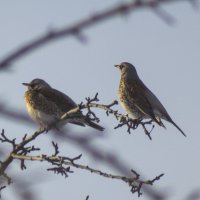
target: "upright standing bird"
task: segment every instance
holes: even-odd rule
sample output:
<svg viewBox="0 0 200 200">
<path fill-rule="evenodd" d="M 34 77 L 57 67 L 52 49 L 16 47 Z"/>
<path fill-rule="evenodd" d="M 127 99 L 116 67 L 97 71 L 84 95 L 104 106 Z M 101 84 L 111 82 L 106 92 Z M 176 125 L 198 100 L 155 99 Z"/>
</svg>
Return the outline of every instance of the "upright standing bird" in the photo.
<svg viewBox="0 0 200 200">
<path fill-rule="evenodd" d="M 118 68 L 119 68 L 120 72 L 121 72 L 121 76 L 118 93 L 119 99 L 122 106 L 126 111 L 128 114 L 132 119 L 144 118 L 149 118 L 151 119 L 161 126 L 165 128 L 164 124 L 162 123 L 161 119 L 163 119 L 171 123 L 185 136 L 187 135 L 181 130 L 181 129 L 172 119 L 164 107 L 158 99 L 145 85 L 140 79 L 135 68 L 132 64 L 125 62 L 120 63 L 122 64 L 116 65 L 114 66 Z"/>
<path fill-rule="evenodd" d="M 78 125 L 83 126 L 87 125 L 91 127 L 100 131 L 104 131 L 104 128 L 93 122 L 85 116 L 81 113 L 83 112 L 78 112 L 75 118 L 65 120 L 64 122 L 60 120 L 63 114 L 67 112 L 72 109 L 77 107 L 77 104 L 69 97 L 63 93 L 51 87 L 48 83 L 41 79 L 35 79 L 28 83 L 22 83 L 23 85 L 28 86 L 28 90 L 25 93 L 25 101 L 27 109 L 28 112 L 32 119 L 38 123 L 40 123 L 39 124 L 41 128 L 45 128 L 47 130 L 53 127 L 59 128 L 61 126 L 69 122 Z"/>
</svg>

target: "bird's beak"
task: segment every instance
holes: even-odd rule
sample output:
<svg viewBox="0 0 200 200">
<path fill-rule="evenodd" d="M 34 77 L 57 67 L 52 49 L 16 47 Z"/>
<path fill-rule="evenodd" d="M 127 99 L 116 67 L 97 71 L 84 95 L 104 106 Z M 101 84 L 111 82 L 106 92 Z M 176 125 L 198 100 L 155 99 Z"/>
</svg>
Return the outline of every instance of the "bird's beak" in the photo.
<svg viewBox="0 0 200 200">
<path fill-rule="evenodd" d="M 32 84 L 28 83 L 22 83 L 22 85 L 26 86 L 30 86 Z"/>
<path fill-rule="evenodd" d="M 119 68 L 120 65 L 118 64 L 116 65 L 114 65 L 114 67 Z"/>
</svg>

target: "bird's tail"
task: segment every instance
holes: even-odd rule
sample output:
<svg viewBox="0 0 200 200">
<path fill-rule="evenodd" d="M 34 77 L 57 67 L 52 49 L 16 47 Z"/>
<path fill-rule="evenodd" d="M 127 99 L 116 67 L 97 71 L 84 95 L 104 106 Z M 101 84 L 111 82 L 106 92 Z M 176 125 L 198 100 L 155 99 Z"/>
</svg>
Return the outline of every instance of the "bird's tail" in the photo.
<svg viewBox="0 0 200 200">
<path fill-rule="evenodd" d="M 102 131 L 105 129 L 105 128 L 95 123 L 88 119 L 86 119 L 85 122 L 85 124 L 97 130 Z"/>
<path fill-rule="evenodd" d="M 183 135 L 186 137 L 186 135 L 183 131 L 172 119 L 169 115 L 166 115 L 162 118 L 169 122 L 173 124 L 182 134 Z"/>
<path fill-rule="evenodd" d="M 186 135 L 178 125 L 172 120 L 168 121 L 170 122 L 183 134 L 186 138 Z"/>
</svg>

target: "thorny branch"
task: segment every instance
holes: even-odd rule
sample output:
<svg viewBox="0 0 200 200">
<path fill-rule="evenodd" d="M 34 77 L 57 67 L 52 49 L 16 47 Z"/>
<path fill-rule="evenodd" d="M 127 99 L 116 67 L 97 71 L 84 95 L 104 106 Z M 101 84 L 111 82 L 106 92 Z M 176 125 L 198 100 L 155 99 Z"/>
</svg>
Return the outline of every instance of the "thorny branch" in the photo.
<svg viewBox="0 0 200 200">
<path fill-rule="evenodd" d="M 130 135 L 131 131 L 137 129 L 140 124 L 144 130 L 145 134 L 149 137 L 150 141 L 152 139 L 150 135 L 154 127 L 154 124 L 149 132 L 148 129 L 147 131 L 146 125 L 151 125 L 153 121 L 152 120 L 148 121 L 143 121 L 142 119 L 138 119 L 134 120 L 128 117 L 128 115 L 124 115 L 119 113 L 117 110 L 113 110 L 112 107 L 118 104 L 117 100 L 113 101 L 111 104 L 107 104 L 109 105 L 94 103 L 99 101 L 98 97 L 98 93 L 97 92 L 94 98 L 87 97 L 86 100 L 87 101 L 84 105 L 82 101 L 76 108 L 71 110 L 63 115 L 61 118 L 61 120 L 65 120 L 74 116 L 75 113 L 79 112 L 84 109 L 87 109 L 87 112 L 86 117 L 89 117 L 91 121 L 92 120 L 98 122 L 100 121 L 98 117 L 96 115 L 91 109 L 92 108 L 98 108 L 102 109 L 106 111 L 106 115 L 109 116 L 109 114 L 112 114 L 119 122 L 119 123 L 115 128 L 115 129 L 119 128 L 123 126 L 128 126 L 127 131 Z M 92 119 L 91 117 L 92 115 Z"/>
<path fill-rule="evenodd" d="M 142 193 L 141 190 L 143 185 L 153 185 L 153 183 L 161 178 L 164 174 L 162 174 L 154 178 L 155 179 L 145 181 L 140 179 L 140 175 L 133 170 L 131 170 L 133 176 L 129 177 L 125 176 L 115 175 L 109 174 L 82 164 L 77 163 L 76 161 L 80 159 L 82 155 L 80 154 L 79 156 L 72 158 L 67 157 L 63 156 L 59 156 L 59 149 L 57 144 L 53 142 L 52 143 L 52 144 L 54 148 L 54 153 L 50 156 L 45 155 L 37 156 L 26 155 L 31 152 L 39 149 L 32 146 L 31 148 L 25 147 L 26 144 L 34 139 L 45 131 L 46 130 L 35 132 L 32 136 L 28 137 L 26 135 L 22 138 L 22 142 L 18 144 L 10 142 L 16 140 L 11 140 L 6 137 L 3 129 L 2 131 L 0 141 L 5 142 L 6 142 L 12 145 L 13 149 L 7 158 L 2 162 L 1 161 L 0 170 L 0 176 L 8 177 L 9 176 L 5 175 L 5 171 L 9 164 L 15 159 L 19 159 L 21 162 L 21 170 L 26 169 L 25 161 L 27 160 L 36 161 L 45 161 L 50 163 L 54 167 L 46 169 L 49 171 L 52 171 L 57 174 L 63 175 L 64 177 L 68 177 L 68 173 L 73 173 L 73 172 L 70 167 L 86 170 L 92 173 L 108 178 L 120 180 L 128 184 L 131 189 L 132 194 L 133 193 L 137 193 L 139 197 Z M 11 178 L 6 178 L 10 180 L 9 185 L 11 182 Z M 2 190 L 6 187 L 2 186 Z"/>
<path fill-rule="evenodd" d="M 89 167 L 90 166 L 80 164 L 75 161 L 80 160 L 80 159 L 82 155 L 72 158 L 61 156 L 53 156 L 55 155 L 49 156 L 46 155 L 38 156 L 20 155 L 16 154 L 12 154 L 12 158 L 21 160 L 40 161 L 46 161 L 50 163 L 55 167 L 47 169 L 48 171 L 52 171 L 55 173 L 60 174 L 66 177 L 68 177 L 68 173 L 72 173 L 74 172 L 70 170 L 70 166 L 71 167 L 88 171 L 94 174 L 95 174 L 108 178 L 113 179 L 120 180 L 128 184 L 131 189 L 132 194 L 133 193 L 137 193 L 139 198 L 142 194 L 141 190 L 143 185 L 153 185 L 155 181 L 159 180 L 164 174 L 160 174 L 160 175 L 155 177 L 154 179 L 145 181 L 140 179 L 140 175 L 136 172 L 133 170 L 131 170 L 133 176 L 131 177 L 109 174 L 93 168 Z M 59 152 L 57 144 L 53 143 L 52 143 L 56 152 Z"/>
<path fill-rule="evenodd" d="M 130 175 L 129 170 L 125 165 L 120 162 L 119 161 L 113 154 L 106 153 L 101 152 L 101 150 L 96 147 L 95 148 L 90 145 L 89 144 L 82 141 L 82 137 L 78 137 L 74 134 L 68 133 L 65 130 L 60 132 L 63 138 L 67 139 L 68 141 L 73 143 L 77 145 L 78 144 L 83 150 L 87 152 L 94 158 L 100 160 L 105 163 L 106 163 L 114 169 L 118 170 L 121 173 L 129 176 Z M 44 132 L 45 132 L 45 130 L 41 130 L 36 132 L 31 136 L 27 137 L 26 134 L 22 139 L 23 141 L 16 145 L 15 149 L 10 152 L 8 156 L 5 160 L 1 162 L 0 169 L 0 176 L 4 176 L 6 170 L 13 160 L 13 155 L 27 156 L 18 154 L 17 150 L 21 150 L 20 149 L 21 146 L 25 145 L 33 140 L 38 136 Z M 164 199 L 164 195 L 159 192 L 155 192 L 154 190 L 145 187 L 144 189 L 143 187 L 143 191 L 147 194 L 153 199 L 160 199 L 158 200 Z M 54 143 L 54 145 L 53 145 L 55 149 L 53 156 L 57 155 L 59 151 L 57 146 L 58 145 Z M 24 159 L 20 159 L 23 164 L 23 169 L 21 164 L 21 166 L 22 170 L 26 168 Z M 66 170 L 70 170 L 69 168 Z M 12 140 L 7 139 L 10 141 Z"/>
<path fill-rule="evenodd" d="M 59 30 L 53 30 L 53 29 L 48 32 L 18 48 L 11 53 L 6 56 L 0 62 L 0 69 L 4 69 L 9 67 L 12 63 L 21 57 L 42 46 L 54 40 L 64 37 L 73 35 L 74 36 L 82 42 L 85 41 L 83 34 L 82 36 L 82 31 L 87 28 L 105 20 L 109 19 L 118 15 L 126 15 L 132 11 L 140 9 L 147 8 L 151 9 L 162 19 L 169 24 L 173 24 L 174 20 L 171 16 L 160 8 L 160 5 L 164 3 L 169 3 L 177 1 L 178 3 L 178 0 L 147 0 L 149 1 L 141 0 L 136 0 L 134 1 L 127 2 L 121 3 L 121 4 L 101 12 L 88 17 L 76 23 L 73 24 L 75 25 L 65 27 Z M 193 5 L 195 5 L 196 1 L 194 0 L 183 0 L 189 2 Z"/>
<path fill-rule="evenodd" d="M 11 140 L 6 137 L 5 136 L 4 130 L 3 129 L 1 134 L 0 141 L 2 142 L 6 142 L 12 144 L 13 149 L 8 156 L 4 161 L 1 161 L 0 166 L 0 176 L 2 176 L 2 175 L 7 178 L 8 182 L 9 185 L 10 183 L 10 179 L 5 173 L 5 172 L 7 168 L 13 160 L 12 154 L 27 155 L 25 154 L 32 152 L 30 151 L 35 151 L 40 149 L 33 147 L 35 146 L 29 147 L 25 147 L 25 145 L 29 143 L 29 142 L 33 140 L 38 136 L 44 132 L 46 131 L 44 130 L 36 131 L 34 134 L 29 137 L 28 137 L 25 135 L 22 139 L 22 141 L 18 144 L 15 143 L 15 139 L 13 140 Z M 24 165 L 23 161 L 21 165 L 21 166 L 23 170 Z"/>
</svg>

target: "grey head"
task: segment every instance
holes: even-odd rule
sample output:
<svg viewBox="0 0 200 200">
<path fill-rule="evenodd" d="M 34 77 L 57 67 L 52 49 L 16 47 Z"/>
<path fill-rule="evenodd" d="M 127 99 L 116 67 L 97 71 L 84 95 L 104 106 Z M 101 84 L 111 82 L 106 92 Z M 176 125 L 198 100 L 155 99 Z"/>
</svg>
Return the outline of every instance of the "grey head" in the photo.
<svg viewBox="0 0 200 200">
<path fill-rule="evenodd" d="M 40 90 L 46 88 L 51 88 L 51 87 L 48 83 L 41 79 L 37 78 L 35 79 L 34 79 L 29 83 L 21 83 L 29 88 L 27 89 L 29 90 Z"/>
<path fill-rule="evenodd" d="M 138 79 L 138 77 L 136 69 L 131 63 L 126 62 L 122 62 L 122 63 L 118 65 L 113 65 L 116 67 L 120 70 L 121 74 L 122 77 L 126 78 L 130 78 L 134 79 L 134 78 Z"/>
</svg>

